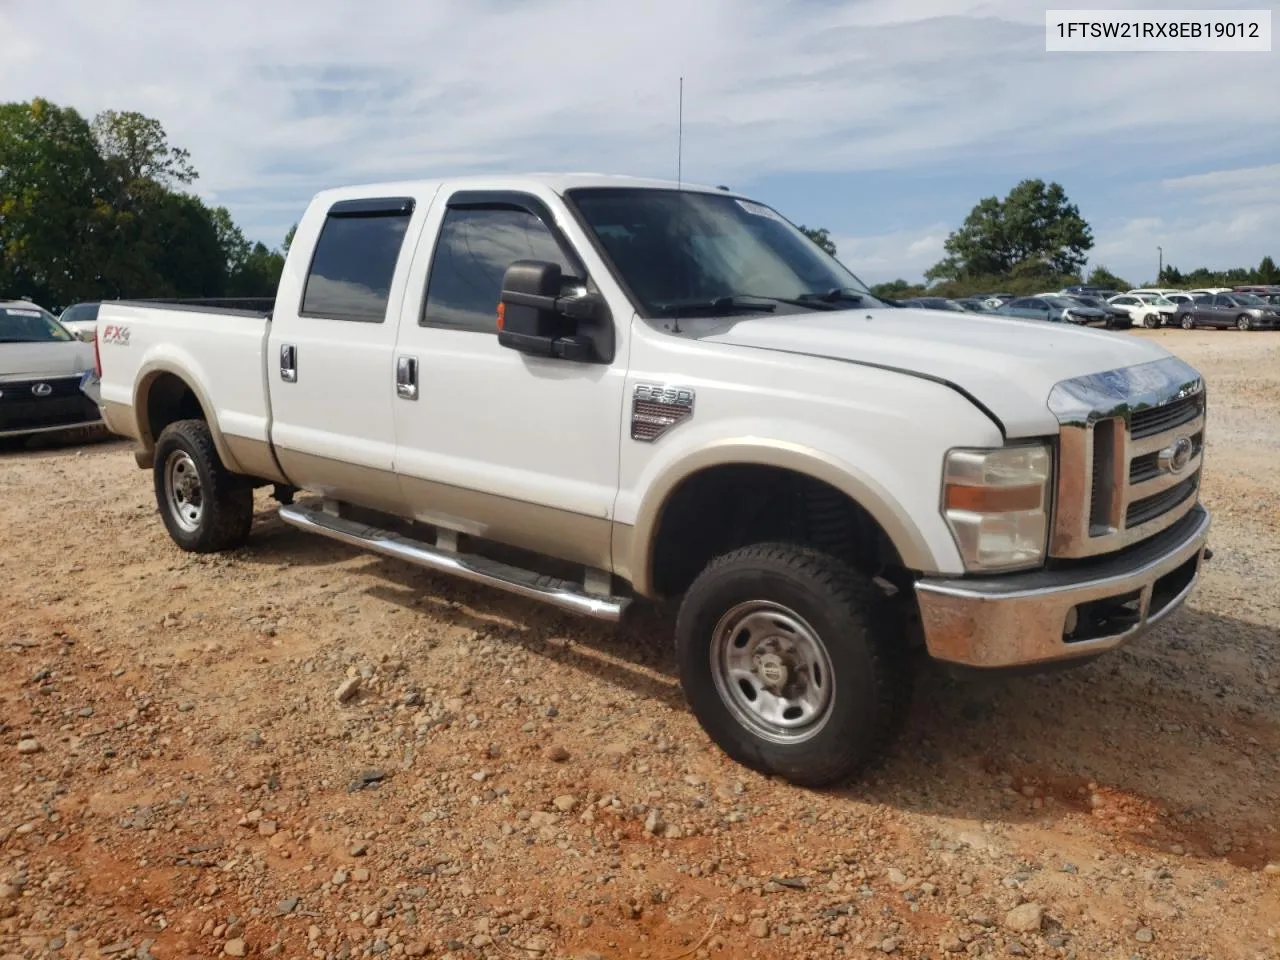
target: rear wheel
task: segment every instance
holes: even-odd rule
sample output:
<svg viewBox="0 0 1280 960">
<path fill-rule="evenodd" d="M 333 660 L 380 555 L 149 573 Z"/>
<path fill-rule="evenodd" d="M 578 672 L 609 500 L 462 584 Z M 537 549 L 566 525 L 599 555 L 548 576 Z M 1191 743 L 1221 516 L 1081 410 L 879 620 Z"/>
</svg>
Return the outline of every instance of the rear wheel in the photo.
<svg viewBox="0 0 1280 960">
<path fill-rule="evenodd" d="M 1195 325 L 1193 317 L 1190 314 L 1186 314 L 1182 317 L 1180 323 L 1183 330 L 1193 330 Z"/>
<path fill-rule="evenodd" d="M 879 591 L 843 563 L 812 548 L 785 544 L 762 544 L 739 549 L 713 560 L 686 593 L 677 619 L 676 634 L 682 688 L 696 716 L 711 738 L 732 758 L 748 767 L 806 786 L 823 786 L 849 779 L 873 760 L 895 734 L 909 704 L 911 676 L 903 635 Z"/>
<path fill-rule="evenodd" d="M 1147 314 L 1143 319 L 1143 325 L 1145 328 L 1152 329 L 1159 326 L 1159 318 L 1157 314 Z"/>
<path fill-rule="evenodd" d="M 1236 318 L 1236 326 L 1238 330 L 1245 331 L 1251 330 L 1252 320 L 1248 314 L 1242 314 Z"/>
<path fill-rule="evenodd" d="M 181 420 L 167 426 L 157 441 L 153 468 L 156 499 L 162 518 L 171 537 L 182 549 L 193 552 L 214 552 L 238 546 L 247 539 L 253 520 L 253 487 L 250 481 L 227 470 L 218 456 L 208 424 L 202 420 Z"/>
</svg>

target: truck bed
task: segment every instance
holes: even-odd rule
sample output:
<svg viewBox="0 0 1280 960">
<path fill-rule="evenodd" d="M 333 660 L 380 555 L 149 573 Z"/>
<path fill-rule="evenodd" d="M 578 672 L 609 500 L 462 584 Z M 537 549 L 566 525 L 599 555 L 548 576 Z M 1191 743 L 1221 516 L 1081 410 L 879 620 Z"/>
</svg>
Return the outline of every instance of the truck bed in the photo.
<svg viewBox="0 0 1280 960">
<path fill-rule="evenodd" d="M 167 375 L 180 375 L 196 393 L 204 413 L 226 437 L 269 443 L 270 410 L 266 379 L 266 344 L 270 326 L 269 311 L 261 308 L 268 302 L 228 306 L 205 303 L 180 302 L 108 301 L 100 307 L 97 332 L 101 369 L 100 398 L 110 430 L 140 440 L 146 429 L 148 410 L 134 408 L 140 394 L 157 395 L 148 388 Z"/>
</svg>

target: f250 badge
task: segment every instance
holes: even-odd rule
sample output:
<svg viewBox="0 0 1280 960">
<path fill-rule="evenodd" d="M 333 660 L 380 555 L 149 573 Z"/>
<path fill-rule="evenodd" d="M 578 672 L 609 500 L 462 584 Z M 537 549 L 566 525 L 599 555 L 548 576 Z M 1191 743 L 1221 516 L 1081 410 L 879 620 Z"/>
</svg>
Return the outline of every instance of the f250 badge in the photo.
<svg viewBox="0 0 1280 960">
<path fill-rule="evenodd" d="M 103 329 L 100 342 L 104 345 L 113 345 L 128 346 L 130 338 L 130 331 L 128 327 L 113 325 L 106 325 Z"/>
<path fill-rule="evenodd" d="M 661 384 L 640 383 L 636 385 L 633 396 L 631 424 L 631 436 L 634 441 L 653 442 L 672 428 L 692 416 L 695 394 L 691 388 Z"/>
</svg>

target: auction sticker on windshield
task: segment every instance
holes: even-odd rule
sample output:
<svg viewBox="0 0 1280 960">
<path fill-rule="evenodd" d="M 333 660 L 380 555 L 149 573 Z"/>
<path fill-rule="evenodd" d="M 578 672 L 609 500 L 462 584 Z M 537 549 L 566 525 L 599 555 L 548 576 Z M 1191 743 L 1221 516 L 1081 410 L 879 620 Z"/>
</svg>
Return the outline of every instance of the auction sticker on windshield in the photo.
<svg viewBox="0 0 1280 960">
<path fill-rule="evenodd" d="M 783 218 L 772 209 L 762 204 L 747 200 L 737 199 L 736 203 L 747 213 L 781 222 L 783 222 Z"/>
<path fill-rule="evenodd" d="M 31 310 L 19 308 L 5 308 L 5 314 L 12 316 L 30 317 L 39 319 L 43 316 L 39 310 Z"/>
</svg>

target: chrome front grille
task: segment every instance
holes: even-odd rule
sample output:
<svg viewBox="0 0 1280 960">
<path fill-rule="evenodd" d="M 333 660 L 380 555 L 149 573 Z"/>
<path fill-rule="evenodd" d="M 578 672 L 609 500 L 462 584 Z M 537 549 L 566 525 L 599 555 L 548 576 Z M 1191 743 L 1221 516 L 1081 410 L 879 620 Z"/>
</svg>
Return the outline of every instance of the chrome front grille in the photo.
<svg viewBox="0 0 1280 960">
<path fill-rule="evenodd" d="M 1198 499 L 1205 429 L 1206 400 L 1203 382 L 1196 370 L 1175 357 L 1069 381 L 1055 387 L 1048 404 L 1061 423 L 1054 516 L 1049 555 L 1064 558 L 1088 557 L 1118 550 L 1163 531 L 1189 512 Z"/>
</svg>

